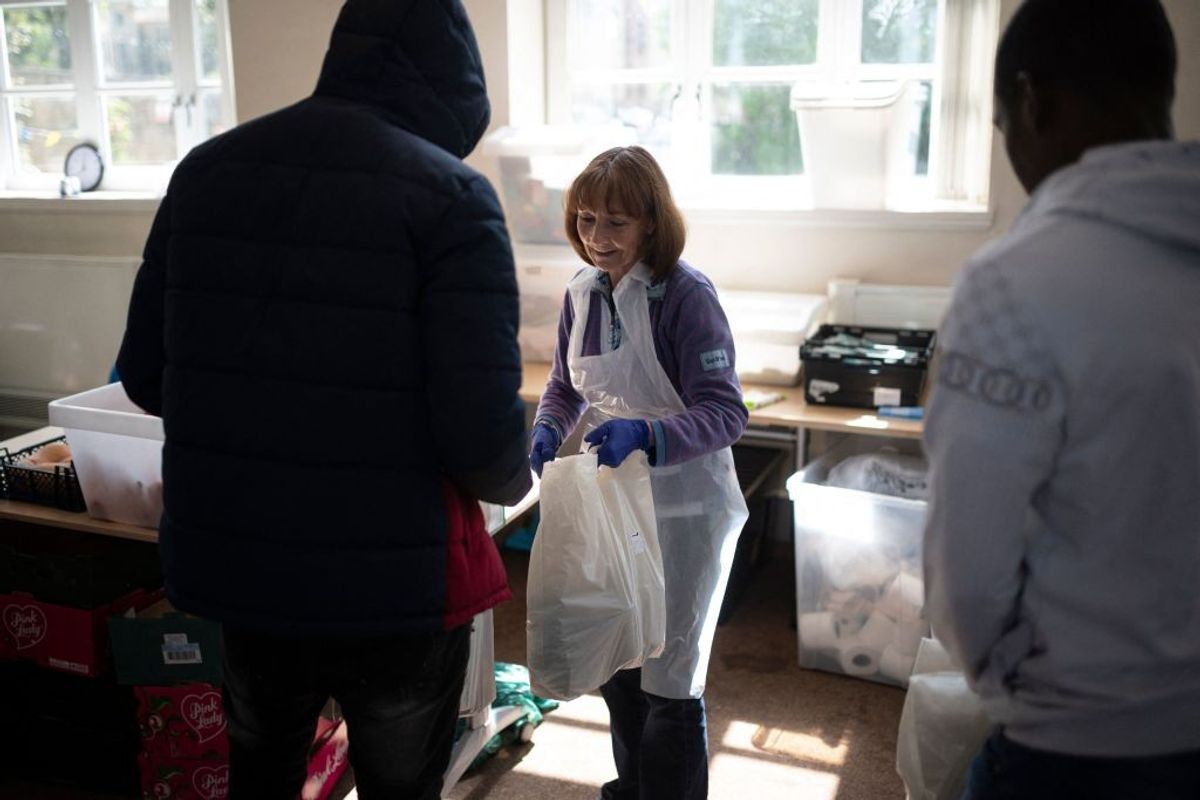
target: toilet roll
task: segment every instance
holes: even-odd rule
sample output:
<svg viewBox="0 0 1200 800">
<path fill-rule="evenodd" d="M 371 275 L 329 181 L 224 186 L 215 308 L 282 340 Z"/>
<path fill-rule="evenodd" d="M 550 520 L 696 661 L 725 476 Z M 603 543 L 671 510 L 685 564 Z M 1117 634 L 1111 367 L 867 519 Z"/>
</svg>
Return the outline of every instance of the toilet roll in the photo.
<svg viewBox="0 0 1200 800">
<path fill-rule="evenodd" d="M 845 590 L 836 590 L 830 592 L 824 604 L 825 609 L 834 615 L 839 635 L 844 637 L 856 634 L 863 626 L 873 608 L 872 602 L 865 593 Z"/>
<path fill-rule="evenodd" d="M 919 619 L 924 603 L 924 586 L 921 578 L 908 572 L 900 572 L 887 586 L 877 608 L 894 620 L 905 621 Z"/>
<path fill-rule="evenodd" d="M 897 624 L 876 609 L 870 614 L 862 628 L 855 637 L 858 641 L 880 653 L 888 646 L 894 643 L 897 633 Z"/>
<path fill-rule="evenodd" d="M 889 645 L 880 653 L 879 666 L 879 673 L 906 686 L 913 671 L 916 658 L 914 654 L 902 652 L 896 645 Z"/>
<path fill-rule="evenodd" d="M 798 622 L 799 635 L 801 644 L 805 650 L 823 650 L 835 648 L 838 641 L 838 631 L 834 614 L 830 612 L 815 612 L 800 615 Z"/>
<path fill-rule="evenodd" d="M 840 668 L 847 675 L 863 677 L 873 675 L 879 671 L 880 661 L 880 651 L 854 638 L 842 640 L 836 651 Z"/>
<path fill-rule="evenodd" d="M 837 590 L 851 590 L 863 587 L 877 588 L 890 580 L 899 570 L 898 564 L 884 555 L 874 543 L 831 537 L 825 537 L 820 544 L 820 562 L 827 581 Z"/>
<path fill-rule="evenodd" d="M 916 656 L 922 640 L 929 632 L 927 623 L 923 620 L 918 620 L 895 622 L 894 637 L 892 643 L 900 652 Z"/>
</svg>

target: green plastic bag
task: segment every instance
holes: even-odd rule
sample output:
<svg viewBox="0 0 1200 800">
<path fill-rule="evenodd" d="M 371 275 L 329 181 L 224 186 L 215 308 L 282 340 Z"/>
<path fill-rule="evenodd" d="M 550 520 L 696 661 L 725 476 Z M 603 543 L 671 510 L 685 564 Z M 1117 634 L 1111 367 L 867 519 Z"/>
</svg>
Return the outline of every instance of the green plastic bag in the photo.
<svg viewBox="0 0 1200 800">
<path fill-rule="evenodd" d="M 530 739 L 534 728 L 541 723 L 544 714 L 555 709 L 560 705 L 557 701 L 534 695 L 531 690 L 528 670 L 524 665 L 499 662 L 494 663 L 496 695 L 491 707 L 516 706 L 525 708 L 525 715 L 491 738 L 483 747 L 468 769 L 472 771 L 505 746 Z M 465 720 L 460 720 L 460 725 L 465 727 Z"/>
</svg>

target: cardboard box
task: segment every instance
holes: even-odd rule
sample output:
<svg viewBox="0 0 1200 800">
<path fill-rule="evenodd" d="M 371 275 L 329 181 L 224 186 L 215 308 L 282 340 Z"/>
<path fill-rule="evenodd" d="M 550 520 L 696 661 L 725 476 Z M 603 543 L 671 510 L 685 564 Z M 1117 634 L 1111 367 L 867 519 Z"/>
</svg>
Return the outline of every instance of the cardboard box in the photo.
<svg viewBox="0 0 1200 800">
<path fill-rule="evenodd" d="M 177 683 L 204 683 L 220 685 L 222 681 L 222 657 L 221 628 L 218 623 L 176 611 L 165 598 L 135 612 L 111 618 L 108 628 L 112 643 L 113 661 L 118 682 L 130 685 L 165 686 Z"/>
<path fill-rule="evenodd" d="M 137 705 L 137 720 L 142 739 L 142 753 L 168 760 L 177 759 L 222 760 L 227 759 L 229 751 L 226 720 L 220 688 L 204 683 L 193 683 L 176 686 L 135 686 L 134 693 Z"/>
<path fill-rule="evenodd" d="M 200 758 L 174 757 L 154 752 L 143 751 L 138 758 L 143 800 L 159 800 L 166 797 L 175 800 L 222 800 L 228 797 L 229 787 L 228 755 L 211 754 Z M 318 722 L 317 733 L 310 753 L 306 780 L 300 795 L 301 800 L 326 800 L 348 766 L 348 740 L 344 722 L 320 718 Z M 186 687 L 167 687 L 174 690 Z"/>
<path fill-rule="evenodd" d="M 143 800 L 162 800 L 167 797 L 173 800 L 224 800 L 229 797 L 229 767 L 227 759 L 206 760 L 194 759 L 166 759 L 148 754 L 143 752 L 138 758 Z"/>
<path fill-rule="evenodd" d="M 45 667 L 93 678 L 109 670 L 108 617 L 146 603 L 146 592 L 137 590 L 115 601 L 90 609 L 80 609 L 44 602 L 27 593 L 19 592 L 0 594 L 0 636 L 6 641 L 3 649 L 9 658 L 33 662 Z"/>
</svg>

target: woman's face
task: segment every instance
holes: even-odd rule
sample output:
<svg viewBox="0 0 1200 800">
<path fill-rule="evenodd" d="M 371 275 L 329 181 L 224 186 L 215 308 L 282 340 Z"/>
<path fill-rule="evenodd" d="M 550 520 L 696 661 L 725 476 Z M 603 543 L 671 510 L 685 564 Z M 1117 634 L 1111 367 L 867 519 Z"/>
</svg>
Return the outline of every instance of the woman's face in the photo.
<svg viewBox="0 0 1200 800">
<path fill-rule="evenodd" d="M 649 230 L 644 220 L 635 218 L 618 208 L 602 210 L 579 206 L 577 218 L 577 233 L 593 263 L 608 274 L 614 287 L 643 256 Z"/>
</svg>

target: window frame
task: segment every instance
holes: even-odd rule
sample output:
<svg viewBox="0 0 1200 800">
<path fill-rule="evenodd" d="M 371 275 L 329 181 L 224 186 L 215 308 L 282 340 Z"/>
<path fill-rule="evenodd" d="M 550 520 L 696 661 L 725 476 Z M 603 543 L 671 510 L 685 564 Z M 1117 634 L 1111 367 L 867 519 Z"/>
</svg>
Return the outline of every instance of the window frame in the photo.
<svg viewBox="0 0 1200 800">
<path fill-rule="evenodd" d="M 22 170 L 13 99 L 23 97 L 49 97 L 74 98 L 79 141 L 91 141 L 99 147 L 105 164 L 105 175 L 96 196 L 162 194 L 175 164 L 194 146 L 207 139 L 203 95 L 218 93 L 220 114 L 232 124 L 235 118 L 227 0 L 214 0 L 214 23 L 217 27 L 217 70 L 215 79 L 203 75 L 196 0 L 166 0 L 171 44 L 171 78 L 145 81 L 106 80 L 103 75 L 103 48 L 97 0 L 0 0 L 0 13 L 9 8 L 66 7 L 66 26 L 70 42 L 72 83 L 29 87 L 11 85 L 7 37 L 0 23 L 0 196 L 43 196 L 57 193 L 60 174 Z M 112 97 L 171 96 L 171 125 L 174 135 L 174 158 L 155 164 L 116 164 L 105 102 Z"/>
<path fill-rule="evenodd" d="M 682 146 L 691 154 L 682 158 L 702 159 L 703 168 L 678 169 L 665 164 L 682 205 L 710 212 L 764 209 L 773 212 L 798 212 L 858 220 L 877 214 L 921 214 L 933 219 L 949 219 L 960 213 L 988 214 L 991 161 L 991 61 L 998 35 L 999 0 L 938 0 L 934 62 L 917 64 L 861 64 L 862 3 L 843 0 L 819 0 L 818 55 L 813 65 L 720 67 L 711 63 L 714 0 L 671 0 L 673 67 L 659 70 L 572 70 L 567 53 L 570 40 L 570 0 L 546 0 L 546 111 L 549 124 L 570 124 L 571 95 L 574 84 L 641 83 L 653 77 L 673 82 L 694 131 Z M 915 79 L 931 85 L 930 109 L 929 174 L 914 177 L 914 185 L 922 185 L 923 200 L 912 207 L 868 213 L 802 206 L 794 198 L 807 195 L 807 175 L 763 176 L 713 174 L 711 170 L 713 87 L 727 85 L 792 84 L 805 78 L 867 80 Z M 677 101 L 672 120 L 681 112 Z"/>
</svg>

